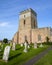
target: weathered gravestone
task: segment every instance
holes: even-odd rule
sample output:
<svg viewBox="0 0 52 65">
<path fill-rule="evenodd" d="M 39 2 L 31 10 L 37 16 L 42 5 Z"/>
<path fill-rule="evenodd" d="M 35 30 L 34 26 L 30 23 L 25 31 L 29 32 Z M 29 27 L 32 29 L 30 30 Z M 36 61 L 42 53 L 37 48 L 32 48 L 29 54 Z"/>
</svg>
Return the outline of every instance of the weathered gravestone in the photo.
<svg viewBox="0 0 52 65">
<path fill-rule="evenodd" d="M 27 42 L 24 43 L 25 47 L 24 52 L 27 52 L 28 51 L 27 48 L 28 45 Z"/>
<path fill-rule="evenodd" d="M 29 44 L 28 46 L 28 50 L 30 48 Z"/>
<path fill-rule="evenodd" d="M 10 46 L 6 46 L 4 50 L 3 59 L 6 63 L 7 62 L 9 57 L 10 50 Z"/>
<path fill-rule="evenodd" d="M 12 46 L 12 50 L 16 50 L 16 43 L 13 43 Z"/>
<path fill-rule="evenodd" d="M 43 46 L 42 42 L 39 47 L 43 47 Z"/>
<path fill-rule="evenodd" d="M 37 48 L 37 43 L 35 41 L 34 46 L 34 48 Z"/>
<path fill-rule="evenodd" d="M 23 47 L 23 44 L 21 42 L 21 47 Z"/>
</svg>

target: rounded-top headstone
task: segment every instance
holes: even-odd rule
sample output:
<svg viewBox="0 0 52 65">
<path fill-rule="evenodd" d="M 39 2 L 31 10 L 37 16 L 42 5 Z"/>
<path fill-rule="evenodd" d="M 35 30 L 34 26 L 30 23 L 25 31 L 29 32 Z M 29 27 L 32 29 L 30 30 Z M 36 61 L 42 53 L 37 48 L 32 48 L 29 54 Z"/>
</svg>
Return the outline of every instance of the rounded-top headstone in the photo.
<svg viewBox="0 0 52 65">
<path fill-rule="evenodd" d="M 6 63 L 7 62 L 9 57 L 10 47 L 11 46 L 6 46 L 4 50 L 3 59 Z"/>
<path fill-rule="evenodd" d="M 26 54 L 27 50 L 27 43 L 26 42 L 24 43 L 25 47 L 24 51 Z"/>
<path fill-rule="evenodd" d="M 15 50 L 16 48 L 16 43 L 13 43 L 12 46 L 12 50 Z"/>
</svg>

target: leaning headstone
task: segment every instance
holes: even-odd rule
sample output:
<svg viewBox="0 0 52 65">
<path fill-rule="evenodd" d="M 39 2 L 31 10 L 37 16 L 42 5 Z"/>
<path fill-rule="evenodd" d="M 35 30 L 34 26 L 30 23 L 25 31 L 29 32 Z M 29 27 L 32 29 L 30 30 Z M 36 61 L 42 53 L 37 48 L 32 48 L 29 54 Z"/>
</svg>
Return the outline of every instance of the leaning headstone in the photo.
<svg viewBox="0 0 52 65">
<path fill-rule="evenodd" d="M 28 44 L 27 46 L 27 42 L 24 43 L 25 47 L 24 52 L 25 52 L 29 51 L 27 49 Z"/>
<path fill-rule="evenodd" d="M 23 47 L 23 44 L 21 42 L 21 47 Z"/>
<path fill-rule="evenodd" d="M 16 50 L 16 43 L 13 43 L 12 46 L 12 50 Z"/>
<path fill-rule="evenodd" d="M 42 42 L 39 47 L 43 47 L 43 46 Z"/>
<path fill-rule="evenodd" d="M 10 50 L 10 46 L 6 46 L 4 50 L 3 59 L 6 63 L 7 62 L 9 57 Z"/>
<path fill-rule="evenodd" d="M 35 41 L 34 46 L 34 48 L 37 48 L 37 43 Z"/>
</svg>

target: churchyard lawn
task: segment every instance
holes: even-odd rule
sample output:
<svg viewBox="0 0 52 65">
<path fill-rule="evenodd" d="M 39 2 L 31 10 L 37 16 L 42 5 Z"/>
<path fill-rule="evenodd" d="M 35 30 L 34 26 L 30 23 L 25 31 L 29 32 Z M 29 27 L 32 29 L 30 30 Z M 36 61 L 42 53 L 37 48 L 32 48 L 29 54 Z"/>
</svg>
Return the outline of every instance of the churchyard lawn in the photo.
<svg viewBox="0 0 52 65">
<path fill-rule="evenodd" d="M 25 47 L 21 47 L 18 43 L 16 46 L 16 50 L 14 52 L 11 48 L 9 58 L 7 63 L 2 60 L 3 56 L 3 52 L 6 45 L 10 45 L 8 44 L 4 44 L 4 47 L 2 51 L 0 51 L 0 65 L 22 65 L 29 60 L 43 51 L 49 47 L 51 45 L 44 45 L 44 47 L 42 48 L 40 48 L 34 49 L 31 44 L 30 50 L 29 48 L 27 53 L 23 52 L 24 48 Z M 43 65 L 42 63 L 41 65 Z M 46 65 L 48 65 L 47 63 Z"/>
</svg>

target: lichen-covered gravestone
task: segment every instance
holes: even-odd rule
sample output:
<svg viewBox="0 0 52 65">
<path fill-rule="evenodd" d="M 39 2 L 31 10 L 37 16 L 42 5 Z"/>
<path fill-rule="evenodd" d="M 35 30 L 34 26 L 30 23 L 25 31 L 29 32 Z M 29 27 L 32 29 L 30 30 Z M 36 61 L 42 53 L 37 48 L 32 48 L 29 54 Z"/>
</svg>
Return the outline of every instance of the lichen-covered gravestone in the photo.
<svg viewBox="0 0 52 65">
<path fill-rule="evenodd" d="M 23 46 L 22 42 L 21 44 L 20 44 L 22 48 Z"/>
<path fill-rule="evenodd" d="M 43 47 L 43 46 L 42 42 L 39 47 Z"/>
<path fill-rule="evenodd" d="M 28 45 L 26 41 L 24 44 L 25 45 L 24 52 L 27 52 L 28 50 L 27 51 L 28 47 L 27 49 Z"/>
<path fill-rule="evenodd" d="M 37 43 L 35 41 L 34 46 L 34 48 L 37 48 Z"/>
<path fill-rule="evenodd" d="M 9 57 L 10 50 L 10 46 L 6 46 L 4 50 L 3 59 L 6 63 L 7 62 Z"/>
<path fill-rule="evenodd" d="M 16 43 L 13 43 L 12 46 L 12 50 L 14 50 L 15 52 L 16 48 Z"/>
</svg>

